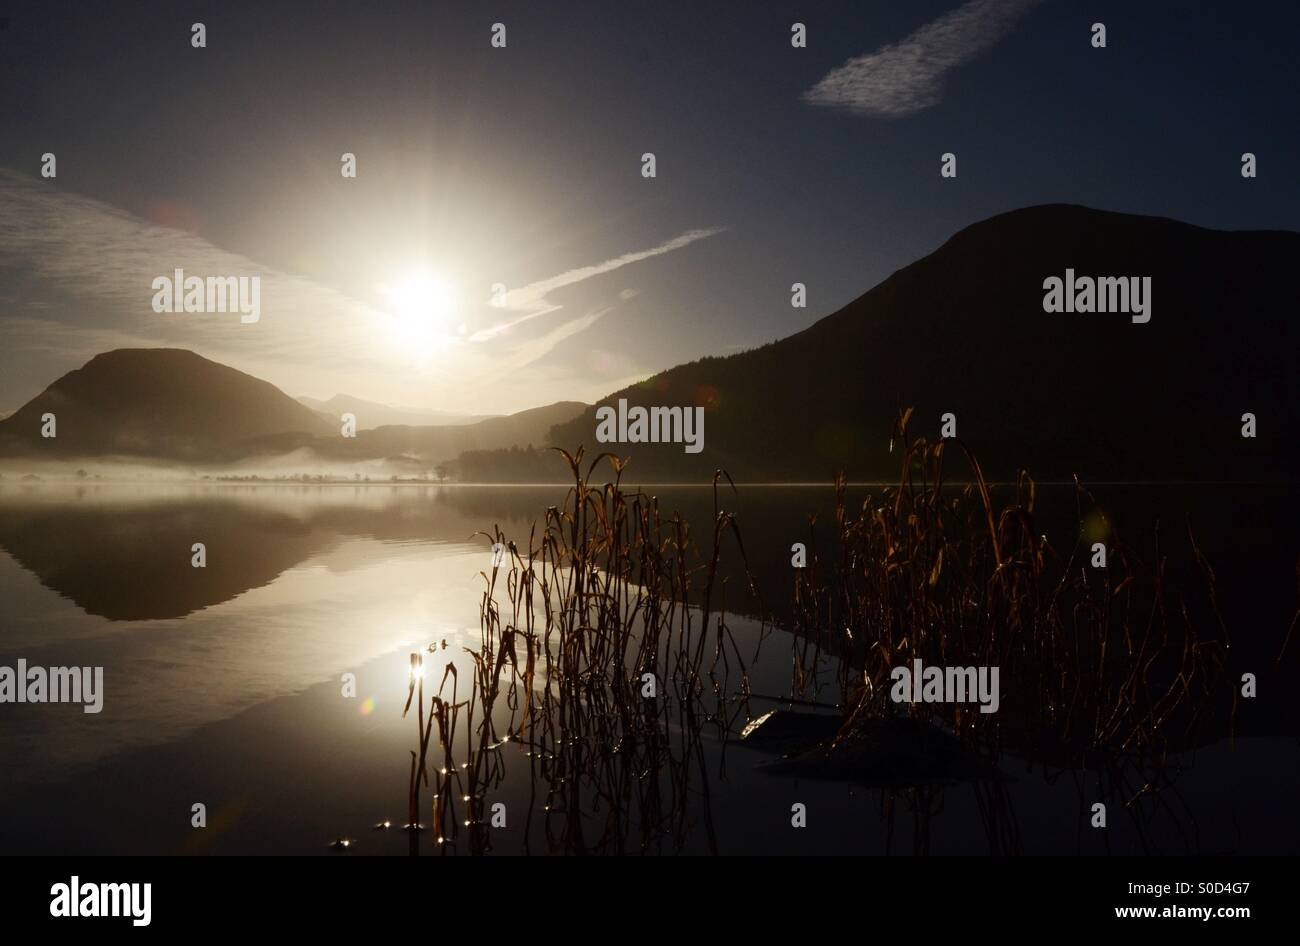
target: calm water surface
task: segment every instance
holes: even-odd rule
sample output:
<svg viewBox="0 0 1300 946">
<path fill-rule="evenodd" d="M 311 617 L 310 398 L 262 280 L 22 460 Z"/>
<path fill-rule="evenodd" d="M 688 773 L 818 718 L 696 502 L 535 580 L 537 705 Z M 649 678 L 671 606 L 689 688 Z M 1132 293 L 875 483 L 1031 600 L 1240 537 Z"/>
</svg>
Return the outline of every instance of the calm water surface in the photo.
<svg viewBox="0 0 1300 946">
<path fill-rule="evenodd" d="M 404 834 L 371 829 L 380 820 L 404 821 L 413 721 L 401 718 L 410 652 L 441 641 L 467 681 L 471 671 L 462 647 L 478 647 L 481 571 L 491 563 L 487 539 L 473 534 L 497 525 L 522 543 L 547 506 L 563 502 L 562 487 L 285 486 L 0 484 L 0 664 L 105 667 L 105 706 L 97 716 L 68 705 L 0 705 L 0 848 L 8 852 L 110 852 L 323 853 L 336 836 L 356 839 L 350 853 L 405 853 Z M 1084 803 L 1093 797 L 1088 773 L 1045 772 L 1004 758 L 1008 781 L 992 816 L 985 791 L 970 783 L 888 804 L 879 791 L 769 776 L 757 769 L 765 756 L 709 738 L 684 836 L 654 840 L 655 850 L 877 853 L 1024 852 L 1263 851 L 1300 851 L 1300 819 L 1291 811 L 1300 783 L 1300 752 L 1289 723 L 1280 716 L 1257 719 L 1250 733 L 1184 754 L 1169 812 L 1140 827 L 1114 811 L 1108 832 L 1087 829 Z M 1274 658 L 1295 608 L 1297 493 L 1291 488 L 1147 487 L 1109 490 L 1110 512 L 1128 541 L 1157 555 L 1155 523 L 1160 520 L 1160 551 L 1174 558 L 1189 523 L 1219 576 L 1223 610 L 1243 654 Z M 738 509 L 746 550 L 766 603 L 778 610 L 789 589 L 789 545 L 808 536 L 810 512 L 830 523 L 831 491 L 813 487 L 744 487 L 722 495 L 725 508 Z M 494 851 L 548 851 L 542 803 L 529 788 L 526 759 L 518 751 L 506 764 L 519 772 L 496 791 L 511 815 L 492 841 Z M 752 673 L 758 693 L 788 693 L 791 639 L 773 630 Z M 712 490 L 677 487 L 656 490 L 664 510 L 680 509 L 703 539 L 712 516 Z M 1074 502 L 1064 490 L 1039 523 L 1058 544 L 1073 542 Z M 747 647 L 758 640 L 759 623 L 738 617 L 731 628 Z M 728 607 L 751 611 L 733 567 Z M 790 828 L 790 805 L 808 805 L 808 828 Z M 193 803 L 208 806 L 209 827 L 190 828 Z M 189 565 L 194 542 L 206 544 L 207 568 Z M 342 676 L 356 674 L 356 698 L 342 697 Z M 855 503 L 878 489 L 853 487 Z"/>
</svg>

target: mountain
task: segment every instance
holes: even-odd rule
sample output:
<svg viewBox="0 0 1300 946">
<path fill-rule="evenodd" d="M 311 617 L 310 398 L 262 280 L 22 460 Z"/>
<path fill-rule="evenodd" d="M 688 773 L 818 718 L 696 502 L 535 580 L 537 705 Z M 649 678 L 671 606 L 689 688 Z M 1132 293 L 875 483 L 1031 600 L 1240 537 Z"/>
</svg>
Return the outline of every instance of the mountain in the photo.
<svg viewBox="0 0 1300 946">
<path fill-rule="evenodd" d="M 589 406 L 580 402 L 563 402 L 470 423 L 441 426 L 386 425 L 344 438 L 339 422 L 292 399 L 273 385 L 182 349 L 122 349 L 98 355 L 81 368 L 64 375 L 10 417 L 0 421 L 0 455 L 65 458 L 113 455 L 214 464 L 256 457 L 271 457 L 305 449 L 324 460 L 348 462 L 390 458 L 428 470 L 469 450 L 491 450 L 545 443 L 548 429 L 578 417 Z M 56 438 L 42 438 L 43 415 L 55 414 Z"/>
<path fill-rule="evenodd" d="M 295 400 L 316 412 L 325 415 L 332 426 L 337 424 L 342 414 L 351 412 L 356 418 L 359 431 L 385 426 L 399 425 L 408 426 L 450 426 L 472 424 L 495 415 L 472 415 L 443 411 L 396 407 L 343 394 L 338 394 L 325 401 L 299 395 Z"/>
<path fill-rule="evenodd" d="M 417 459 L 427 467 L 453 459 L 466 451 L 507 449 L 513 446 L 545 445 L 547 433 L 552 427 L 568 423 L 588 410 L 589 404 L 566 401 L 522 411 L 508 416 L 493 417 L 468 425 L 438 426 L 394 425 L 359 431 L 355 438 L 334 437 L 313 443 L 313 449 L 324 457 L 342 461 L 381 457 L 408 457 Z"/>
<path fill-rule="evenodd" d="M 677 367 L 600 400 L 599 405 L 705 406 L 704 451 L 691 456 L 678 444 L 596 444 L 596 406 L 551 433 L 551 442 L 571 449 L 585 443 L 589 454 L 609 449 L 632 458 L 625 477 L 635 481 L 705 480 L 716 467 L 744 480 L 826 479 L 842 468 L 853 479 L 894 479 L 899 457 L 888 450 L 891 428 L 900 407 L 915 407 L 908 433 L 938 439 L 943 413 L 955 414 L 958 436 L 979 458 L 987 475 L 1005 479 L 1022 467 L 1038 478 L 1135 481 L 1295 478 L 1300 469 L 1296 312 L 1300 310 L 1300 233 L 1275 231 L 1217 232 L 1168 219 L 1121 214 L 1068 205 L 1047 205 L 1002 214 L 962 230 L 936 251 L 897 272 L 856 300 L 790 338 L 725 358 L 711 357 Z M 1150 321 L 1138 325 L 1128 313 L 1045 312 L 1045 279 L 1066 276 L 1069 268 L 1077 276 L 1150 276 Z M 1257 437 L 1242 437 L 1244 413 L 1256 415 Z M 965 463 L 949 453 L 948 470 L 965 476 Z"/>
<path fill-rule="evenodd" d="M 117 454 L 188 460 L 207 460 L 255 452 L 263 440 L 289 434 L 302 437 L 325 436 L 334 431 L 323 419 L 267 382 L 181 349 L 121 349 L 97 355 L 82 367 L 64 375 L 0 424 L 0 453 L 63 457 Z M 55 438 L 42 438 L 43 414 L 55 414 Z"/>
</svg>

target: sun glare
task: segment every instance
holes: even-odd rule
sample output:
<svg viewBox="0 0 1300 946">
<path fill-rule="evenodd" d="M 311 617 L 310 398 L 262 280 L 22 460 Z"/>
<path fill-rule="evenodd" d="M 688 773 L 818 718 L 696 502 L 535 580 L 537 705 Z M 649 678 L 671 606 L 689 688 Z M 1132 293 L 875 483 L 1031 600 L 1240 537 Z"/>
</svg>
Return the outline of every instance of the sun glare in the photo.
<svg viewBox="0 0 1300 946">
<path fill-rule="evenodd" d="M 428 270 L 421 269 L 408 273 L 397 284 L 380 286 L 380 291 L 386 302 L 386 309 L 389 316 L 392 341 L 401 348 L 415 354 L 426 354 L 437 347 L 455 321 L 458 307 L 454 290 L 450 283 Z"/>
</svg>

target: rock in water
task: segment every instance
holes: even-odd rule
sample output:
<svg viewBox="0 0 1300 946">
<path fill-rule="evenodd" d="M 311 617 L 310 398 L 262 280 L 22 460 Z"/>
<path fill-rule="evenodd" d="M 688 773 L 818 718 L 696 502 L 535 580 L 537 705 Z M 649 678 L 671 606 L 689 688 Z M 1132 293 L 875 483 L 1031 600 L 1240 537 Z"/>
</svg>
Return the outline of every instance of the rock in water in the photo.
<svg viewBox="0 0 1300 946">
<path fill-rule="evenodd" d="M 765 773 L 816 779 L 851 781 L 873 786 L 897 787 L 972 779 L 995 779 L 1003 777 L 998 767 L 966 748 L 957 738 L 922 720 L 906 717 L 872 719 L 858 724 L 852 732 L 836 740 L 828 737 L 802 752 L 761 767 Z"/>
<path fill-rule="evenodd" d="M 799 754 L 833 738 L 842 726 L 843 720 L 839 715 L 774 710 L 750 721 L 742 731 L 740 739 L 743 746 L 765 752 L 786 756 Z"/>
</svg>

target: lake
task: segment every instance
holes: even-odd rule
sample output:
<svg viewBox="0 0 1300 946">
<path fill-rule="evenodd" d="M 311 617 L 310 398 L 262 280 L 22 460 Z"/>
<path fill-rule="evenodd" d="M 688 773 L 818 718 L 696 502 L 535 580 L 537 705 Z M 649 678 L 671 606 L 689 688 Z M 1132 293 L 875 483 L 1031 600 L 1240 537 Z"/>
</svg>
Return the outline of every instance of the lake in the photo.
<svg viewBox="0 0 1300 946">
<path fill-rule="evenodd" d="M 0 486 L 0 665 L 104 667 L 104 708 L 96 715 L 69 704 L 0 704 L 0 849 L 8 853 L 330 853 L 335 839 L 348 838 L 347 854 L 407 854 L 406 801 L 416 722 L 402 715 L 409 680 L 408 655 L 434 644 L 434 665 L 452 662 L 463 681 L 471 680 L 484 582 L 494 525 L 522 544 L 547 506 L 563 502 L 562 487 L 137 483 L 5 483 Z M 593 850 L 709 853 L 991 853 L 1293 852 L 1300 841 L 1300 818 L 1293 810 L 1300 777 L 1294 710 L 1269 675 L 1295 613 L 1300 495 L 1290 486 L 1129 486 L 1095 487 L 1108 513 L 1106 526 L 1155 561 L 1167 555 L 1169 581 L 1191 576 L 1187 523 L 1216 575 L 1219 606 L 1232 633 L 1234 669 L 1260 667 L 1261 696 L 1220 739 L 1183 748 L 1172 762 L 1162 803 L 1140 818 L 1113 805 L 1107 830 L 1091 829 L 1087 812 L 1099 789 L 1096 772 L 1051 770 L 1009 754 L 999 764 L 1009 779 L 902 792 L 765 774 L 766 756 L 704 728 L 697 752 L 668 777 L 676 789 L 649 825 L 640 816 L 609 830 L 609 807 L 649 811 L 644 795 L 594 807 L 584 841 Z M 736 511 L 747 559 L 767 612 L 779 622 L 791 585 L 791 543 L 826 541 L 834 508 L 829 486 L 723 487 L 720 504 Z M 548 827 L 547 785 L 540 785 L 521 746 L 504 745 L 489 804 L 505 804 L 505 825 L 490 830 L 489 848 L 498 853 L 572 851 L 573 836 Z M 757 621 L 733 544 L 722 553 L 730 628 L 745 652 L 760 652 L 750 667 L 752 692 L 777 698 L 790 693 L 791 635 Z M 710 488 L 654 488 L 664 510 L 679 509 L 707 547 L 715 496 Z M 1070 488 L 1044 486 L 1038 525 L 1060 545 L 1074 542 L 1077 518 Z M 422 853 L 465 853 L 467 843 L 442 843 L 424 832 Z M 806 805 L 807 827 L 791 827 L 791 805 Z M 206 568 L 191 567 L 193 543 L 205 545 Z M 1291 641 L 1281 668 L 1290 675 L 1300 642 Z M 191 826 L 193 805 L 206 806 L 206 828 Z M 881 488 L 851 486 L 853 504 Z"/>
</svg>

